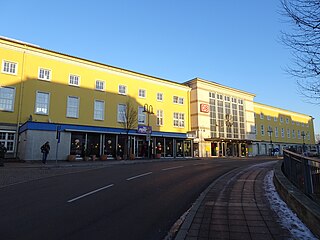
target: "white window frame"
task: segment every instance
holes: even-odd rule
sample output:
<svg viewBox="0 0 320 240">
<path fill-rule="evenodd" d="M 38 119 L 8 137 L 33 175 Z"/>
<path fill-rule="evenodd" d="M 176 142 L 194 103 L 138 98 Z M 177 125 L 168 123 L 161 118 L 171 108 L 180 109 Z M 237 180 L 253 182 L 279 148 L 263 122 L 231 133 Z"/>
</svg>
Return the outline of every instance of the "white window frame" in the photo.
<svg viewBox="0 0 320 240">
<path fill-rule="evenodd" d="M 38 79 L 40 80 L 51 81 L 52 77 L 52 70 L 47 68 L 39 67 L 38 72 Z M 43 74 L 42 72 L 43 70 Z"/>
<path fill-rule="evenodd" d="M 80 86 L 80 76 L 75 74 L 69 74 L 69 85 L 74 86 Z M 75 82 L 77 83 L 74 83 Z"/>
<path fill-rule="evenodd" d="M 35 114 L 45 115 L 49 115 L 50 105 L 50 93 L 41 91 L 36 91 L 35 109 Z M 47 101 L 48 99 L 47 103 L 39 102 L 39 94 L 43 94 L 48 96 Z M 40 108 L 39 109 L 45 108 L 46 110 L 46 112 L 39 111 L 36 109 Z M 38 105 L 41 104 L 45 107 L 40 106 Z"/>
<path fill-rule="evenodd" d="M 283 123 L 284 121 L 283 122 L 283 117 L 280 117 L 280 122 Z"/>
<path fill-rule="evenodd" d="M 94 120 L 96 120 L 103 121 L 105 116 L 105 101 L 101 100 L 94 100 Z M 98 108 L 101 107 L 103 108 Z"/>
<path fill-rule="evenodd" d="M 157 101 L 158 101 L 162 102 L 163 100 L 163 93 L 159 92 L 157 94 Z M 160 96 L 161 96 L 161 97 L 160 98 Z"/>
<path fill-rule="evenodd" d="M 119 84 L 118 87 L 118 94 L 123 95 L 127 95 L 128 90 L 126 85 Z"/>
<path fill-rule="evenodd" d="M 292 133 L 292 138 L 296 139 L 294 138 L 296 138 L 295 131 L 293 128 Z"/>
<path fill-rule="evenodd" d="M 105 81 L 101 80 L 96 80 L 95 83 L 95 90 L 101 91 L 105 91 L 106 86 Z"/>
<path fill-rule="evenodd" d="M 284 128 L 281 128 L 281 137 L 284 138 L 285 137 L 285 133 Z"/>
<path fill-rule="evenodd" d="M 288 127 L 287 132 L 287 138 L 290 138 L 291 136 L 291 131 Z"/>
<path fill-rule="evenodd" d="M 68 96 L 67 99 L 67 106 L 66 117 L 71 118 L 79 118 L 79 110 L 80 98 L 76 96 Z M 74 101 L 75 99 L 75 102 L 71 102 Z M 75 103 L 77 104 L 74 104 Z"/>
<path fill-rule="evenodd" d="M 267 120 L 270 121 L 271 120 L 271 116 L 269 115 L 267 115 Z"/>
<path fill-rule="evenodd" d="M 260 131 L 262 137 L 263 136 L 265 135 L 264 125 L 262 123 L 260 127 L 261 133 Z"/>
<path fill-rule="evenodd" d="M 278 120 L 279 119 L 275 116 L 274 118 L 274 122 L 277 122 Z"/>
<path fill-rule="evenodd" d="M 125 118 L 126 114 L 127 106 L 126 104 L 118 104 L 117 111 L 117 122 L 122 123 L 126 122 L 126 116 Z"/>
<path fill-rule="evenodd" d="M 8 154 L 9 153 L 13 153 L 15 150 L 15 144 L 16 132 L 12 131 L 0 131 L 1 136 L 2 135 L 4 134 L 4 138 L 1 138 L 0 136 L 0 143 L 4 143 L 4 145 L 7 149 Z M 9 139 L 9 134 L 13 134 L 13 139 Z M 11 143 L 12 147 L 12 151 L 8 146 L 8 143 Z"/>
<path fill-rule="evenodd" d="M 184 103 L 184 98 L 182 97 L 177 96 L 173 96 L 173 102 L 174 104 L 178 104 L 183 105 Z"/>
<path fill-rule="evenodd" d="M 15 92 L 17 90 L 13 87 L 1 87 L 0 85 L 0 110 L 3 111 L 7 111 L 12 112 L 14 111 L 15 97 Z M 12 93 L 3 93 L 1 92 L 5 91 L 9 89 L 13 91 Z M 8 98 L 7 96 L 12 94 L 12 97 Z M 1 107 L 1 105 L 4 105 L 4 107 Z M 11 106 L 8 108 L 6 107 Z"/>
<path fill-rule="evenodd" d="M 13 75 L 17 75 L 18 69 L 18 64 L 19 63 L 10 61 L 4 60 L 2 62 L 2 73 Z M 9 64 L 9 66 L 7 67 L 4 65 Z"/>
<path fill-rule="evenodd" d="M 163 126 L 164 124 L 164 114 L 162 109 L 158 109 L 160 110 L 157 110 L 157 116 L 156 114 L 157 118 L 157 126 Z"/>
<path fill-rule="evenodd" d="M 278 138 L 278 127 L 276 127 L 274 128 L 275 132 L 275 137 Z"/>
<path fill-rule="evenodd" d="M 264 114 L 262 113 L 260 113 L 260 119 L 264 119 Z"/>
<path fill-rule="evenodd" d="M 147 94 L 146 90 L 144 89 L 140 89 L 139 88 L 138 93 L 139 98 L 146 98 Z"/>
<path fill-rule="evenodd" d="M 146 114 L 147 113 L 143 112 L 144 111 L 144 107 L 139 106 L 138 109 L 138 124 L 146 124 Z"/>
<path fill-rule="evenodd" d="M 174 112 L 173 115 L 173 125 L 174 127 L 183 128 L 185 127 L 185 114 L 180 112 Z"/>
</svg>

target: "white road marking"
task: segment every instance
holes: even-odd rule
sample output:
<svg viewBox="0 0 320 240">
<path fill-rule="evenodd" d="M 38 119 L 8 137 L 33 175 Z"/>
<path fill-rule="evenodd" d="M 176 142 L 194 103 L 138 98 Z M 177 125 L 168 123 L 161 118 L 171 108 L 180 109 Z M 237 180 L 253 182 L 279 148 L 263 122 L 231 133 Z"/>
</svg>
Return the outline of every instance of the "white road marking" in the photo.
<svg viewBox="0 0 320 240">
<path fill-rule="evenodd" d="M 105 186 L 101 188 L 95 190 L 82 195 L 67 201 L 69 203 L 71 203 L 82 198 L 95 193 L 111 187 L 115 185 L 114 184 L 110 184 L 110 185 Z"/>
<path fill-rule="evenodd" d="M 177 167 L 173 167 L 162 169 L 162 171 L 166 171 L 180 168 L 185 167 L 183 166 L 175 166 Z"/>
<path fill-rule="evenodd" d="M 148 175 L 152 174 L 152 172 L 149 172 L 142 174 L 125 179 L 128 181 L 138 178 Z"/>
</svg>

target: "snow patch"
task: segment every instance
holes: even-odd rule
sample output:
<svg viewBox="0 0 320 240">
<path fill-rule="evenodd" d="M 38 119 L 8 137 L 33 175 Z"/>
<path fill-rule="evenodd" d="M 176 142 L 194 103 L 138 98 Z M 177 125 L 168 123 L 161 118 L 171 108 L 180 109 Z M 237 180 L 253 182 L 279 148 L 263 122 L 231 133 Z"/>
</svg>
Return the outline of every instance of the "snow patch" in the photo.
<svg viewBox="0 0 320 240">
<path fill-rule="evenodd" d="M 264 186 L 265 194 L 271 206 L 272 210 L 276 212 L 279 217 L 281 225 L 290 231 L 290 232 L 294 237 L 294 239 L 309 240 L 314 240 L 318 239 L 313 234 L 306 226 L 297 216 L 296 214 L 292 212 L 285 202 L 281 199 L 276 190 L 273 182 L 274 170 L 268 172 L 264 179 Z"/>
</svg>

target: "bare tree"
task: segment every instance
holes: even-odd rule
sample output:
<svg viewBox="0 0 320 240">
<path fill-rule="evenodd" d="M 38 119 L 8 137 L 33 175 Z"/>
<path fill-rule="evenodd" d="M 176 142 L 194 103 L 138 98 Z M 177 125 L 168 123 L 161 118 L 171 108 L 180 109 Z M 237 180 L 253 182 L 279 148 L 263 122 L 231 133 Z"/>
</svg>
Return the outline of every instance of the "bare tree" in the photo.
<svg viewBox="0 0 320 240">
<path fill-rule="evenodd" d="M 294 65 L 288 69 L 289 73 L 298 78 L 298 85 L 303 96 L 307 97 L 311 102 L 319 104 L 320 102 L 320 0 L 280 0 L 283 8 L 284 15 L 288 17 L 289 21 L 292 25 L 292 31 L 283 33 L 282 38 L 283 42 L 293 50 L 294 61 Z"/>
<path fill-rule="evenodd" d="M 125 104 L 125 109 L 122 113 L 122 119 L 121 124 L 124 129 L 125 129 L 126 133 L 126 143 L 124 155 L 126 155 L 128 160 L 128 158 L 131 153 L 131 146 L 130 142 L 129 135 L 130 130 L 135 129 L 137 126 L 137 120 L 138 114 L 137 109 L 133 103 L 133 101 L 129 99 L 128 99 Z"/>
</svg>

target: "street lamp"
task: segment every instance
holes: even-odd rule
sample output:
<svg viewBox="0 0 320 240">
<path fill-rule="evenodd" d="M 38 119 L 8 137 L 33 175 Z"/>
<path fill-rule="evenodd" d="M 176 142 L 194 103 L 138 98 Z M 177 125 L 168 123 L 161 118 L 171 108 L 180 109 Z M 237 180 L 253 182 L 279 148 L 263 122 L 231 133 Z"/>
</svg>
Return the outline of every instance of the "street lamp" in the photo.
<svg viewBox="0 0 320 240">
<path fill-rule="evenodd" d="M 152 105 L 145 104 L 144 107 L 143 113 L 147 113 L 148 117 L 147 122 L 147 133 L 146 140 L 148 143 L 148 158 L 150 158 L 150 137 L 151 133 L 150 128 L 150 114 L 155 114 L 153 113 L 153 109 Z"/>
<path fill-rule="evenodd" d="M 304 131 L 302 131 L 301 135 L 303 138 L 303 154 L 305 151 L 305 144 L 304 139 L 306 135 Z"/>
<path fill-rule="evenodd" d="M 270 153 L 271 157 L 273 155 L 273 151 L 272 138 L 271 140 L 273 130 L 272 129 L 270 126 L 267 132 L 269 133 L 270 141 L 271 150 Z"/>
</svg>

